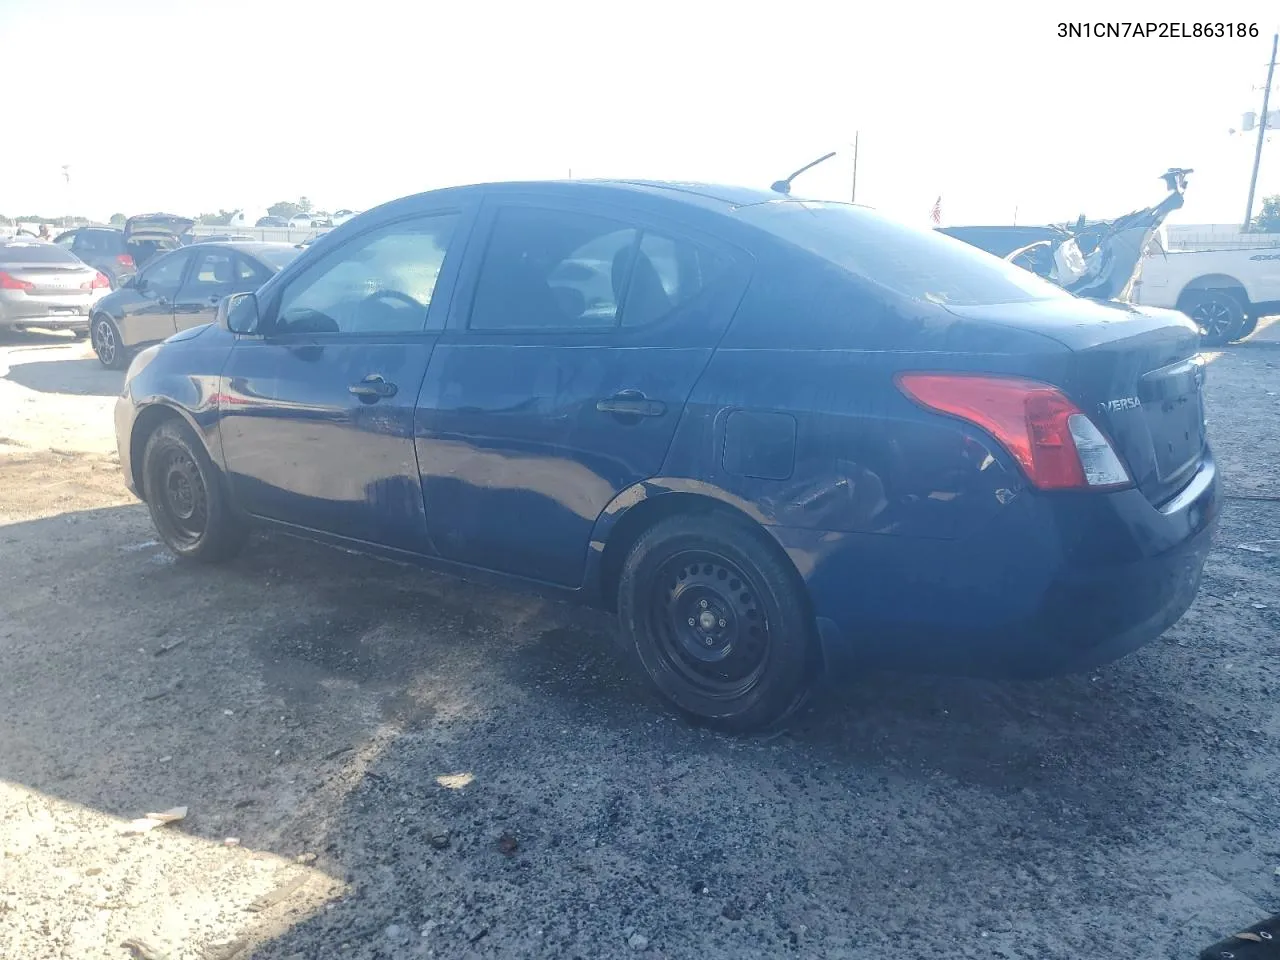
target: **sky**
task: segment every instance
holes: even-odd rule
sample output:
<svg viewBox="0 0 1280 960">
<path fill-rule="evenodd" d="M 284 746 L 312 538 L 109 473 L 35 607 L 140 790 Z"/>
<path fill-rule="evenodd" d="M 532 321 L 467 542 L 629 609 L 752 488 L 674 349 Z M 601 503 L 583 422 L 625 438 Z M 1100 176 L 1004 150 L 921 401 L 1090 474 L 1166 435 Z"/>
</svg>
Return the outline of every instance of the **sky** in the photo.
<svg viewBox="0 0 1280 960">
<path fill-rule="evenodd" d="M 318 209 L 364 209 L 399 196 L 453 184 L 513 179 L 621 177 L 766 185 L 831 149 L 839 155 L 796 181 L 797 196 L 849 199 L 857 135 L 857 200 L 923 225 L 940 196 L 943 224 L 1060 222 L 1078 216 L 1113 217 L 1158 201 L 1166 193 L 1157 176 L 1170 166 L 1193 167 L 1185 206 L 1170 223 L 1231 223 L 1243 219 L 1256 135 L 1238 132 L 1244 111 L 1260 109 L 1273 33 L 1280 27 L 1280 4 L 1259 2 L 912 3 L 714 2 L 540 0 L 536 3 L 233 0 L 0 0 L 0 84 L 7 120 L 0 128 L 0 213 L 107 216 L 158 210 L 187 214 L 237 208 L 260 211 L 274 201 L 307 195 Z M 1240 39 L 1070 39 L 1057 36 L 1061 21 L 1204 21 L 1258 24 L 1259 37 Z M 1279 129 L 1264 149 L 1257 196 L 1280 194 Z M 1280 70 L 1271 107 L 1280 110 Z"/>
</svg>

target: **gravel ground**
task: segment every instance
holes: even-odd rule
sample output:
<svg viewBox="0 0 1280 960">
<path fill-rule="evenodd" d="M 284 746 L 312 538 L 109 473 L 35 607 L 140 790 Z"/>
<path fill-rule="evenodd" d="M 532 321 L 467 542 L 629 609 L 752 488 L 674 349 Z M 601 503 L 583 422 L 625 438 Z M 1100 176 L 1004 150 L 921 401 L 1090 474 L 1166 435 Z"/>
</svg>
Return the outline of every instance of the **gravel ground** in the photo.
<svg viewBox="0 0 1280 960">
<path fill-rule="evenodd" d="M 1210 941 L 1280 910 L 1280 501 L 1280 478 L 1280 349 L 1262 342 L 1225 349 L 1210 366 L 1210 429 L 1232 493 L 1197 605 L 1160 642 L 1097 673 L 1038 683 L 1000 684 L 895 675 L 858 676 L 819 698 L 781 735 L 732 740 L 671 719 L 613 650 L 608 617 L 283 538 L 260 538 L 236 564 L 213 570 L 176 565 L 156 542 L 147 513 L 120 485 L 109 413 L 121 376 L 97 368 L 82 343 L 30 334 L 0 342 L 0 957 L 122 958 L 137 953 L 176 960 L 468 957 L 780 957 L 1189 958 Z M 122 832 L 138 816 L 185 805 L 187 818 L 134 836 Z"/>
</svg>

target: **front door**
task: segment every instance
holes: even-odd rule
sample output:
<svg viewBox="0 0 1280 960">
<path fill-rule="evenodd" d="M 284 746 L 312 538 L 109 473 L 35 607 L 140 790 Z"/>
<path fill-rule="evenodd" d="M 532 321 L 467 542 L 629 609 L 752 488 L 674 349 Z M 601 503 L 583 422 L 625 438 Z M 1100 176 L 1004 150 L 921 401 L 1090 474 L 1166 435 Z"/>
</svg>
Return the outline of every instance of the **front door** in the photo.
<svg viewBox="0 0 1280 960">
<path fill-rule="evenodd" d="M 261 302 L 262 337 L 238 339 L 223 371 L 220 403 L 222 444 L 236 499 L 253 515 L 406 551 L 430 553 L 413 442 L 414 404 L 446 311 L 452 261 L 447 255 L 464 228 L 462 213 L 455 210 L 395 220 L 369 229 L 304 266 Z"/>
<path fill-rule="evenodd" d="M 134 285 L 135 296 L 129 299 L 123 309 L 124 315 L 120 325 L 125 344 L 131 346 L 165 340 L 176 332 L 174 321 L 174 300 L 182 285 L 191 254 L 190 249 L 183 249 L 156 259 L 139 274 Z"/>
<path fill-rule="evenodd" d="M 510 200 L 488 202 L 477 227 L 479 256 L 468 258 L 448 325 L 433 355 L 419 401 L 417 438 L 429 530 L 437 551 L 450 560 L 565 586 L 581 585 L 590 533 L 601 512 L 621 490 L 659 473 L 687 398 L 745 289 L 746 271 L 734 255 L 713 241 L 629 213 Z"/>
</svg>

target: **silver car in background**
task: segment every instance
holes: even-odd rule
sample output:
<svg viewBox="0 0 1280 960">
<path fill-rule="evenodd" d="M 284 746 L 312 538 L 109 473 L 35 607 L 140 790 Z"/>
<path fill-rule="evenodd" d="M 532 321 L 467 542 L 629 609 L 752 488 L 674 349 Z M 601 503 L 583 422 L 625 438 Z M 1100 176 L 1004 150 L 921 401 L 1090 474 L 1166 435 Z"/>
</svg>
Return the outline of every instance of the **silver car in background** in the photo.
<svg viewBox="0 0 1280 960">
<path fill-rule="evenodd" d="M 110 281 L 101 272 L 85 264 L 70 252 L 51 243 L 23 238 L 0 240 L 0 329 L 22 330 L 28 327 L 51 329 L 69 329 L 79 337 L 87 336 L 92 307 L 110 291 Z"/>
</svg>

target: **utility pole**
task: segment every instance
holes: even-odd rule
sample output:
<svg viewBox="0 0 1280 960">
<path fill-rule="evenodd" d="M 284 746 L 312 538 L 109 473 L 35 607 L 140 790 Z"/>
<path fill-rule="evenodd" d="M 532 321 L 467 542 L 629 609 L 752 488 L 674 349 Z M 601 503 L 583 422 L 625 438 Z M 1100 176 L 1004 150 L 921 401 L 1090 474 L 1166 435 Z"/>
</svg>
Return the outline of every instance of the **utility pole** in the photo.
<svg viewBox="0 0 1280 960">
<path fill-rule="evenodd" d="M 1254 161 L 1249 188 L 1246 215 L 1243 228 L 1245 233 L 1251 230 L 1253 205 L 1262 149 L 1267 126 L 1267 115 L 1271 85 L 1276 64 L 1277 48 L 1280 43 L 1280 33 L 1273 36 L 1273 45 L 1267 77 L 1258 132 Z"/>
<path fill-rule="evenodd" d="M 851 202 L 856 203 L 856 186 L 857 176 L 858 154 L 858 143 L 859 133 L 855 132 L 854 150 L 853 157 L 853 166 L 851 196 Z"/>
</svg>

